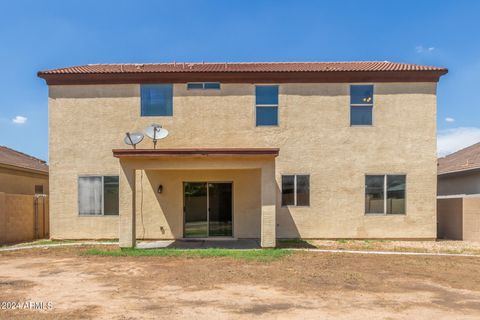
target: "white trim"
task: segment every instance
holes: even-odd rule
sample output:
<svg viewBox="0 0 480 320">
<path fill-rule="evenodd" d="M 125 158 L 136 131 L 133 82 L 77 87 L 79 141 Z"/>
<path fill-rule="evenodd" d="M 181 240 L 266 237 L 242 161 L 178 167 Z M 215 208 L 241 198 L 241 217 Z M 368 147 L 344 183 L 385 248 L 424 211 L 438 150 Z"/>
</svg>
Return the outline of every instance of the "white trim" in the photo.
<svg viewBox="0 0 480 320">
<path fill-rule="evenodd" d="M 445 199 L 462 198 L 475 198 L 480 197 L 480 194 L 455 194 L 453 195 L 441 195 L 437 196 L 437 199 Z"/>
</svg>

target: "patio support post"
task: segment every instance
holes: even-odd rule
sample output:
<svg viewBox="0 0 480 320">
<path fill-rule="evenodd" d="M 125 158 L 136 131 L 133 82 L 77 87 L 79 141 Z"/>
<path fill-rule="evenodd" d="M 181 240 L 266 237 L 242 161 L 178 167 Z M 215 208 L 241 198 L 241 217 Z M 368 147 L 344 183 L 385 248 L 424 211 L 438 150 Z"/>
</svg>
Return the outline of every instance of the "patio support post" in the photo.
<svg viewBox="0 0 480 320">
<path fill-rule="evenodd" d="M 136 216 L 135 209 L 135 169 L 125 162 L 121 160 L 120 161 L 119 190 L 119 246 L 122 248 L 134 248 L 136 244 L 136 224 L 135 220 Z"/>
<path fill-rule="evenodd" d="M 275 161 L 273 160 L 262 166 L 261 173 L 261 247 L 266 248 L 271 248 L 276 246 L 276 191 L 275 168 Z"/>
</svg>

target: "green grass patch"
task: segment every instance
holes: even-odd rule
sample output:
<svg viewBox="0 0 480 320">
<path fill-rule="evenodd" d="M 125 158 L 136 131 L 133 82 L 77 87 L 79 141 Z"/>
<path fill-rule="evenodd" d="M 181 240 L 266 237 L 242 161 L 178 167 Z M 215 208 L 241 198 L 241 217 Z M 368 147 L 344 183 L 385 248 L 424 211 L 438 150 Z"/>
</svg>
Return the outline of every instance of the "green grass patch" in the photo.
<svg viewBox="0 0 480 320">
<path fill-rule="evenodd" d="M 225 249 L 218 248 L 198 249 L 176 249 L 172 248 L 158 249 L 127 249 L 105 250 L 97 248 L 92 248 L 82 252 L 82 255 L 107 256 L 118 257 L 136 257 L 151 256 L 174 257 L 200 258 L 219 257 L 227 257 L 236 259 L 262 261 L 270 261 L 277 260 L 292 254 L 291 250 L 283 249 L 257 249 L 247 250 Z"/>
</svg>

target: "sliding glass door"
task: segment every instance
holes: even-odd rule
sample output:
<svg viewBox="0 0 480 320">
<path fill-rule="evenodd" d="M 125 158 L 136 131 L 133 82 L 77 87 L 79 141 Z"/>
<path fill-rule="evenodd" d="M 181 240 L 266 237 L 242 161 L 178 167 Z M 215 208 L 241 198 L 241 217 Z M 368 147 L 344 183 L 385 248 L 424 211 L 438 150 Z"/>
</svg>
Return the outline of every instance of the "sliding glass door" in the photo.
<svg viewBox="0 0 480 320">
<path fill-rule="evenodd" d="M 218 183 L 196 182 L 184 182 L 184 236 L 192 238 L 223 236 L 232 236 L 232 183 L 226 183 L 222 182 Z"/>
</svg>

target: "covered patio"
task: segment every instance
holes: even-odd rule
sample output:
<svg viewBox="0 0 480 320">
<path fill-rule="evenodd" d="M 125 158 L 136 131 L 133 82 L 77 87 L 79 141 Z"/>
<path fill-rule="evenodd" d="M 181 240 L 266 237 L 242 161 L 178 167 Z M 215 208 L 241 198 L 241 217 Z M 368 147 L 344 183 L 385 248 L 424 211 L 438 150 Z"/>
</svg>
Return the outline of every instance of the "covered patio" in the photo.
<svg viewBox="0 0 480 320">
<path fill-rule="evenodd" d="M 276 203 L 277 187 L 275 177 L 275 159 L 278 155 L 280 149 L 272 148 L 178 148 L 174 149 L 113 149 L 113 154 L 119 161 L 120 168 L 119 173 L 119 241 L 120 247 L 135 247 L 137 238 L 137 198 L 136 171 L 150 172 L 150 194 L 156 193 L 146 209 L 149 223 L 153 225 L 167 216 L 176 221 L 171 226 L 168 235 L 171 241 L 191 236 L 188 232 L 188 222 L 185 218 L 186 213 L 185 196 L 185 184 L 191 181 L 200 186 L 202 180 L 208 187 L 222 184 L 217 181 L 232 181 L 231 189 L 234 215 L 232 215 L 233 229 L 230 234 L 232 239 L 247 237 L 253 233 L 247 229 L 258 229 L 261 248 L 276 247 Z M 247 219 L 243 217 L 243 207 L 258 212 L 258 223 L 251 217 Z M 158 238 L 154 232 L 146 237 L 144 233 L 141 238 Z M 258 203 L 252 199 L 258 196 Z M 209 236 L 219 235 L 212 232 Z M 160 184 L 158 181 L 168 181 Z M 217 212 L 223 208 L 216 208 Z M 210 236 L 209 240 L 216 238 Z M 249 182 L 253 185 L 250 189 Z"/>
</svg>

